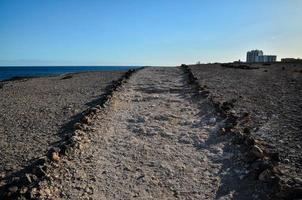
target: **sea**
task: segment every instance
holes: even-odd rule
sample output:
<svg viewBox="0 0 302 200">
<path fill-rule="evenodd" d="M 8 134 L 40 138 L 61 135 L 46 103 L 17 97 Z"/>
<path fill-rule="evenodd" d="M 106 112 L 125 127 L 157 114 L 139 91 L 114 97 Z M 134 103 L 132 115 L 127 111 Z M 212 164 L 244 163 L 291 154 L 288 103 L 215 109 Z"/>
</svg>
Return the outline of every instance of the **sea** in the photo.
<svg viewBox="0 0 302 200">
<path fill-rule="evenodd" d="M 23 67 L 0 67 L 0 81 L 7 80 L 12 78 L 29 77 L 36 77 L 53 75 L 57 75 L 76 72 L 91 71 L 101 71 L 122 70 L 126 70 L 134 68 L 138 68 L 138 66 L 45 66 L 41 67 L 35 66 L 29 66 Z"/>
</svg>

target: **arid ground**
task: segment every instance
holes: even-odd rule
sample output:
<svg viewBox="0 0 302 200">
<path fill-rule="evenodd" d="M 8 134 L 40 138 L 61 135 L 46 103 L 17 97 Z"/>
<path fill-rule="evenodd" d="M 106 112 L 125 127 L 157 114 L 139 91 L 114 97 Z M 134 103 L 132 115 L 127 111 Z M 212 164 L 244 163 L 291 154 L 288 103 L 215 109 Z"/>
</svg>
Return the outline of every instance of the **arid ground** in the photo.
<svg viewBox="0 0 302 200">
<path fill-rule="evenodd" d="M 114 80 L 118 79 L 125 72 L 121 71 L 112 72 L 92 72 L 80 73 L 51 77 L 34 78 L 12 81 L 2 82 L 2 88 L 0 88 L 0 170 L 1 176 L 7 176 L 20 170 L 29 165 L 38 158 L 46 154 L 49 148 L 53 146 L 64 137 L 67 133 L 72 131 L 73 120 L 74 121 L 81 117 L 83 111 L 90 107 L 95 106 L 108 85 Z"/>
<path fill-rule="evenodd" d="M 104 88 L 111 80 L 119 78 L 124 72 L 113 74 L 104 79 L 103 74 L 86 74 L 96 79 L 100 76 L 106 81 L 94 82 L 81 89 L 74 90 L 87 82 L 82 78 L 81 84 L 59 93 L 57 84 L 64 81 L 74 85 L 79 82 L 73 80 L 84 75 L 79 73 L 67 79 L 60 77 L 47 78 L 48 82 L 54 78 L 54 88 L 47 92 L 50 96 L 40 96 L 37 101 L 23 101 L 19 108 L 7 102 L 2 95 L 12 98 L 19 93 L 9 87 L 23 87 L 25 92 L 31 84 L 42 84 L 45 78 L 27 80 L 22 82 L 8 83 L 1 90 L 1 118 L 8 119 L 7 114 L 11 120 L 4 120 L 5 126 L 1 126 L 1 146 L 6 152 L 5 162 L 1 161 L 1 165 L 4 172 L 1 191 L 4 198 L 69 199 L 289 199 L 301 198 L 301 116 L 302 102 L 301 98 L 302 80 L 301 65 L 279 64 L 268 65 L 228 65 L 222 64 L 184 66 L 180 67 L 148 67 L 135 72 L 128 78 L 120 81 L 110 92 L 106 102 L 93 101 L 99 98 Z M 25 181 L 19 181 L 17 177 L 6 178 L 11 169 L 17 171 L 28 163 L 25 152 L 32 152 L 36 154 L 28 153 L 30 159 L 40 157 L 49 153 L 47 160 L 36 169 L 40 169 L 39 173 L 35 170 L 25 175 Z M 50 148 L 60 142 L 60 138 L 62 123 L 73 127 L 67 135 L 68 148 Z M 22 121 L 25 114 L 30 113 L 38 123 L 42 116 L 52 116 L 48 113 L 54 112 L 56 120 L 46 119 L 40 129 L 35 129 L 35 121 L 27 120 Z M 58 103 L 69 98 L 70 103 L 77 106 L 61 107 L 61 111 L 52 112 Z M 19 127 L 17 117 L 26 128 L 24 132 L 12 131 Z M 6 112 L 14 109 L 19 110 L 27 108 L 24 115 Z M 37 130 L 34 134 L 43 133 L 37 137 L 24 137 L 32 130 Z M 89 107 L 93 107 L 90 111 L 79 116 L 78 113 Z M 10 147 L 17 144 L 25 150 Z M 47 131 L 50 123 L 50 132 L 43 132 L 43 126 Z M 18 157 L 17 162 L 12 158 L 14 154 Z M 42 104 L 44 109 L 34 107 Z M 48 139 L 57 134 L 54 140 Z M 82 94 L 88 94 L 84 100 Z M 11 135 L 14 139 L 5 139 Z M 16 165 L 17 169 L 9 168 Z M 55 101 L 56 91 L 58 96 Z"/>
</svg>

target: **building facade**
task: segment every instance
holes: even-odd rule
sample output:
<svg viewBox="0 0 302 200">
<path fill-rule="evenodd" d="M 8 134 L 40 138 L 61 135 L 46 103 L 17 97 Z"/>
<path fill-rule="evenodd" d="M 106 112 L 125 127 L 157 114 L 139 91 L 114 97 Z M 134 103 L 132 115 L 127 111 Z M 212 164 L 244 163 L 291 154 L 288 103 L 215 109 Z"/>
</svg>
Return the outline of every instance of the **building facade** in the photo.
<svg viewBox="0 0 302 200">
<path fill-rule="evenodd" d="M 275 55 L 263 55 L 263 51 L 261 50 L 252 50 L 247 52 L 247 57 L 246 61 L 247 63 L 264 62 L 276 62 L 277 58 L 277 56 Z"/>
<path fill-rule="evenodd" d="M 259 50 L 251 50 L 253 51 L 248 51 L 247 53 L 247 57 L 246 61 L 251 63 L 252 62 L 258 62 L 256 61 L 258 56 L 262 56 L 263 55 L 263 51 Z"/>
<path fill-rule="evenodd" d="M 256 62 L 276 62 L 276 58 L 278 58 L 274 55 L 261 55 L 260 57 L 259 55 L 256 59 Z"/>
</svg>

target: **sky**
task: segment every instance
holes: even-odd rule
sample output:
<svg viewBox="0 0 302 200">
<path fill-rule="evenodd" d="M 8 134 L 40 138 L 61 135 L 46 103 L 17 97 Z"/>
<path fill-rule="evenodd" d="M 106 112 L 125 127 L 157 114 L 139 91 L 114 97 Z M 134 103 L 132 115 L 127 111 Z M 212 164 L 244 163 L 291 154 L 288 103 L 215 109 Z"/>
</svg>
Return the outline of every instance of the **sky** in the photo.
<svg viewBox="0 0 302 200">
<path fill-rule="evenodd" d="M 17 66 L 68 65 L 177 65 L 187 63 L 229 62 L 240 59 L 244 61 L 248 50 L 257 49 L 263 50 L 265 54 L 277 55 L 279 60 L 284 57 L 302 57 L 302 0 L 230 0 L 226 1 L 218 0 L 67 0 L 0 0 L 0 66 L 19 65 Z"/>
</svg>

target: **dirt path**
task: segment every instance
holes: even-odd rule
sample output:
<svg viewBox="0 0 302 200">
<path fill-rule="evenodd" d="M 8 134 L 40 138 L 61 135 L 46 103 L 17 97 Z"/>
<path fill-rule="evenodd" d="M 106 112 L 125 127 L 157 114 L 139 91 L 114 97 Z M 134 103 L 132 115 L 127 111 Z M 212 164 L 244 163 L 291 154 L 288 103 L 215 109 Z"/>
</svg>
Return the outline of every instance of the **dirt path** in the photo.
<svg viewBox="0 0 302 200">
<path fill-rule="evenodd" d="M 191 87 L 186 80 L 186 76 L 180 68 L 146 68 L 134 74 L 131 78 L 114 97 L 106 113 L 99 113 L 86 134 L 91 142 L 76 155 L 65 157 L 54 171 L 52 179 L 52 196 L 61 199 L 261 199 L 263 194 L 253 181 L 247 177 L 248 172 L 240 161 L 240 150 L 232 144 L 230 136 L 222 135 L 217 132 L 225 125 L 206 98 L 197 97 Z"/>
</svg>

